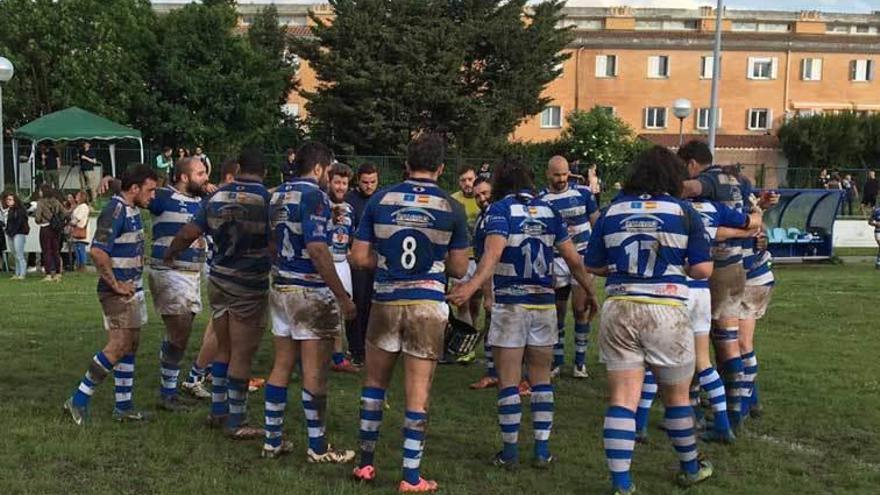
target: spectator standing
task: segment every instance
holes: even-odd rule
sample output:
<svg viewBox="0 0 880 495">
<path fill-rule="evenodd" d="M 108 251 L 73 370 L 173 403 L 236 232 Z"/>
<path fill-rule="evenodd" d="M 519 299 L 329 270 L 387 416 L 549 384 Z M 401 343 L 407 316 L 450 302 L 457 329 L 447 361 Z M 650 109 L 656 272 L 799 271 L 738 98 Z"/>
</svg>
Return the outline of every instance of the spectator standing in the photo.
<svg viewBox="0 0 880 495">
<path fill-rule="evenodd" d="M 370 312 L 373 295 L 374 271 L 359 269 L 352 266 L 353 299 L 357 308 L 357 314 L 355 324 L 347 326 L 347 336 L 352 364 L 356 366 L 363 366 L 365 353 L 365 335 Z M 379 179 L 378 169 L 372 164 L 364 163 L 357 169 L 357 187 L 345 195 L 344 201 L 351 205 L 354 224 L 354 231 L 356 232 L 367 202 L 378 189 Z"/>
<path fill-rule="evenodd" d="M 285 161 L 281 164 L 280 168 L 281 174 L 281 181 L 286 182 L 290 181 L 295 177 L 294 172 L 295 149 L 289 147 L 286 151 L 286 157 Z"/>
<path fill-rule="evenodd" d="M 6 192 L 2 198 L 2 208 L 5 226 L 5 234 L 7 245 L 7 249 L 13 256 L 15 260 L 15 273 L 12 278 L 14 280 L 25 280 L 27 265 L 25 254 L 25 242 L 26 238 L 29 233 L 29 221 L 26 209 L 19 198 L 11 192 Z"/>
<path fill-rule="evenodd" d="M 164 146 L 160 154 L 157 155 L 155 161 L 155 167 L 160 180 L 159 179 L 160 186 L 165 184 L 167 181 L 169 173 L 173 165 L 172 152 L 172 148 L 168 146 Z"/>
<path fill-rule="evenodd" d="M 36 167 L 42 171 L 43 175 L 43 182 L 50 185 L 53 188 L 58 188 L 59 182 L 60 157 L 55 149 L 50 144 L 40 143 L 35 155 Z"/>
<path fill-rule="evenodd" d="M 600 199 L 603 185 L 601 180 L 598 175 L 596 164 L 592 164 L 588 167 L 586 181 L 587 179 L 587 184 L 594 197 L 597 206 L 601 204 Z"/>
<path fill-rule="evenodd" d="M 58 192 L 48 184 L 43 184 L 40 189 L 40 195 L 34 216 L 37 224 L 40 228 L 40 237 L 41 255 L 45 276 L 43 281 L 61 281 L 61 263 L 60 250 L 62 231 L 66 223 L 64 219 L 66 213 L 60 200 Z"/>
<path fill-rule="evenodd" d="M 79 191 L 75 197 L 75 203 L 71 213 L 70 224 L 70 239 L 75 255 L 75 262 L 76 270 L 80 272 L 84 272 L 87 262 L 88 232 L 90 210 L 88 196 L 84 191 Z"/>
<path fill-rule="evenodd" d="M 205 166 L 207 170 L 208 175 L 210 176 L 212 169 L 211 162 L 209 158 L 203 151 L 202 146 L 196 146 L 194 152 L 194 156 L 200 160 Z"/>
<path fill-rule="evenodd" d="M 844 191 L 844 199 L 843 212 L 849 216 L 853 216 L 853 204 L 857 201 L 858 191 L 855 181 L 852 178 L 851 174 L 846 174 L 841 182 L 841 186 Z"/>
<path fill-rule="evenodd" d="M 868 170 L 866 179 L 862 190 L 861 211 L 863 215 L 866 213 L 870 214 L 876 204 L 877 196 L 880 189 L 880 183 L 876 177 L 876 174 L 874 170 Z"/>
<path fill-rule="evenodd" d="M 828 184 L 831 178 L 830 178 L 828 173 L 827 168 L 822 168 L 819 173 L 819 176 L 817 180 L 817 188 L 822 189 L 828 189 Z"/>
<path fill-rule="evenodd" d="M 90 142 L 84 140 L 79 155 L 80 180 L 81 188 L 89 192 L 89 198 L 94 198 L 96 195 L 96 184 L 91 177 L 91 173 L 98 164 L 95 152 L 92 148 Z"/>
</svg>

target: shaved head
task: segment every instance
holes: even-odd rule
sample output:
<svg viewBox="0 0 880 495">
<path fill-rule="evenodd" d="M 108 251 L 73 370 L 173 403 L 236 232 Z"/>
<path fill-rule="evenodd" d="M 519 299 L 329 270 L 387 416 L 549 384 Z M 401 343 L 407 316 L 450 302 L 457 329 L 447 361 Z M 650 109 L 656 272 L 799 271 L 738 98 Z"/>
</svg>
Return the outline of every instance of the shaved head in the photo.
<svg viewBox="0 0 880 495">
<path fill-rule="evenodd" d="M 570 172 L 569 162 L 562 156 L 557 155 L 550 158 L 546 174 L 548 184 L 551 190 L 558 192 L 564 191 L 568 187 L 568 183 Z"/>
</svg>

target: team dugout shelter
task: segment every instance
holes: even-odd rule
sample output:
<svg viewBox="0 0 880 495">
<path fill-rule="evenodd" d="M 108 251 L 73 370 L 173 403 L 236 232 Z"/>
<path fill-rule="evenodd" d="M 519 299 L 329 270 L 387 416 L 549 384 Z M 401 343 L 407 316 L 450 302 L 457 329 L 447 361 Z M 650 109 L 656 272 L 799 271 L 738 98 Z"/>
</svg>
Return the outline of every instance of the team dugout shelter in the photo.
<svg viewBox="0 0 880 495">
<path fill-rule="evenodd" d="M 837 190 L 809 189 L 781 189 L 775 190 L 780 196 L 779 203 L 765 212 L 763 217 L 764 227 L 768 240 L 768 248 L 775 260 L 792 261 L 827 260 L 833 256 L 833 231 L 835 220 L 843 198 L 843 191 Z"/>
</svg>

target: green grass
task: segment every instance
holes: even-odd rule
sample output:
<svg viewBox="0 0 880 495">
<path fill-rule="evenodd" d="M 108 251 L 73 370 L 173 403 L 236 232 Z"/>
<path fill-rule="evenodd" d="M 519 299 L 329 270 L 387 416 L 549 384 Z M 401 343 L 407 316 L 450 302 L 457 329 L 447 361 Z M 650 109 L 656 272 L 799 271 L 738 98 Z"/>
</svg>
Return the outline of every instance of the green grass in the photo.
<svg viewBox="0 0 880 495">
<path fill-rule="evenodd" d="M 80 430 L 61 414 L 60 406 L 80 378 L 94 352 L 104 344 L 99 307 L 94 292 L 94 274 L 70 275 L 60 284 L 43 284 L 34 276 L 23 284 L 0 279 L 2 362 L 0 466 L 0 494 L 76 494 L 371 493 L 392 493 L 399 478 L 402 395 L 399 372 L 390 391 L 391 410 L 386 413 L 377 455 L 379 479 L 373 488 L 360 489 L 348 480 L 350 467 L 306 465 L 304 459 L 305 435 L 297 385 L 292 386 L 285 433 L 300 447 L 295 454 L 276 461 L 259 460 L 259 443 L 234 443 L 201 425 L 205 410 L 175 416 L 159 413 L 150 424 L 121 425 L 111 422 L 112 381 L 105 382 L 94 398 L 92 426 Z M 774 494 L 878 493 L 880 475 L 880 380 L 877 376 L 877 285 L 880 275 L 867 264 L 835 266 L 790 266 L 777 269 L 778 285 L 768 317 L 759 324 L 758 351 L 764 418 L 749 422 L 735 447 L 700 446 L 717 467 L 714 479 L 688 492 L 695 494 L 749 493 Z M 468 391 L 467 384 L 481 375 L 481 366 L 440 368 L 436 378 L 423 473 L 439 480 L 444 493 L 506 494 L 511 493 L 604 493 L 609 486 L 602 448 L 602 419 L 605 408 L 605 376 L 592 346 L 589 366 L 593 379 L 557 381 L 557 411 L 551 446 L 560 461 L 549 473 L 526 468 L 515 474 L 495 470 L 486 463 L 499 447 L 493 391 Z M 658 406 L 653 412 L 649 444 L 637 447 L 633 472 L 640 494 L 681 493 L 671 483 L 678 464 L 664 433 L 657 428 L 662 414 Z M 332 442 L 352 449 L 356 444 L 359 386 L 358 377 L 333 375 L 331 384 L 329 430 Z M 138 356 L 135 403 L 152 409 L 158 385 L 157 347 L 162 331 L 160 320 L 151 313 Z M 271 364 L 271 346 L 267 334 L 256 361 L 256 374 L 265 376 Z M 526 460 L 531 450 L 530 418 L 526 411 L 521 439 Z M 251 396 L 251 421 L 261 424 L 262 393 Z M 196 327 L 203 328 L 206 317 L 200 314 Z"/>
</svg>

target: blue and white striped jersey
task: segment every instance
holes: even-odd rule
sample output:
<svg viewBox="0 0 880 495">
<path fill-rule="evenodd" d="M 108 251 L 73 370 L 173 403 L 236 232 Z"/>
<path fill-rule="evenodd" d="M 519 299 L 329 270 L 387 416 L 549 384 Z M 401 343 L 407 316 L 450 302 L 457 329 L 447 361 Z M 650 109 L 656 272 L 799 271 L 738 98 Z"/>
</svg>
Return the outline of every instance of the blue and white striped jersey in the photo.
<svg viewBox="0 0 880 495">
<path fill-rule="evenodd" d="M 378 257 L 374 297 L 375 301 L 385 303 L 404 303 L 416 300 L 444 301 L 446 276 L 445 259 L 450 249 L 467 249 L 468 245 L 467 220 L 462 206 L 437 186 L 435 182 L 424 179 L 411 179 L 377 192 L 367 203 L 356 233 L 357 240 L 370 242 Z"/>
<path fill-rule="evenodd" d="M 340 203 L 333 203 L 331 206 L 332 213 L 330 225 L 331 251 L 335 263 L 346 261 L 353 238 L 354 228 L 353 207 L 348 203 L 344 201 Z"/>
<path fill-rule="evenodd" d="M 272 272 L 274 286 L 295 285 L 309 287 L 324 287 L 326 283 L 317 272 L 307 252 L 306 247 L 308 243 L 317 242 L 329 245 L 330 202 L 327 196 L 319 187 L 317 181 L 296 177 L 295 180 L 281 184 L 272 195 L 270 206 L 270 221 L 275 240 L 276 254 Z"/>
<path fill-rule="evenodd" d="M 571 185 L 563 192 L 553 192 L 548 189 L 542 191 L 540 198 L 550 204 L 560 214 L 567 224 L 569 235 L 574 244 L 577 251 L 581 254 L 585 253 L 591 233 L 590 216 L 599 209 L 592 192 L 588 187 L 577 185 Z"/>
<path fill-rule="evenodd" d="M 127 203 L 123 197 L 117 195 L 112 198 L 103 209 L 97 221 L 96 229 L 91 246 L 105 251 L 110 257 L 114 277 L 121 282 L 132 281 L 138 292 L 143 291 L 144 235 L 143 226 L 139 208 Z M 104 282 L 103 278 L 99 278 L 97 288 L 98 292 L 112 292 L 111 287 Z"/>
<path fill-rule="evenodd" d="M 758 250 L 754 249 L 754 240 L 749 240 L 749 244 L 743 249 L 743 262 L 746 273 L 746 285 L 754 286 L 775 285 L 775 278 L 772 269 L 772 256 L 770 252 L 766 250 Z"/>
<path fill-rule="evenodd" d="M 747 215 L 743 212 L 729 207 L 722 203 L 713 201 L 706 199 L 695 199 L 690 203 L 701 217 L 709 239 L 714 243 L 716 236 L 719 227 L 726 227 L 741 228 L 745 226 L 747 222 Z M 708 288 L 709 284 L 708 280 L 695 280 L 688 278 L 688 285 L 692 288 Z"/>
<path fill-rule="evenodd" d="M 486 235 L 485 231 L 486 225 L 486 218 L 488 211 L 488 207 L 484 210 L 480 211 L 475 221 L 473 237 L 474 247 L 473 245 L 475 259 L 478 263 L 485 249 L 485 241 Z"/>
<path fill-rule="evenodd" d="M 880 206 L 874 208 L 871 215 L 871 219 L 876 223 L 874 232 L 876 233 L 874 234 L 880 233 Z"/>
<path fill-rule="evenodd" d="M 183 226 L 191 221 L 201 206 L 202 198 L 191 196 L 180 192 L 170 184 L 157 190 L 154 198 L 147 207 L 153 216 L 152 227 L 152 239 L 151 262 L 155 269 L 164 269 L 163 260 L 166 250 L 178 232 Z M 175 268 L 180 270 L 195 271 L 200 271 L 206 258 L 207 243 L 204 237 L 200 237 L 188 248 L 180 253 L 175 260 Z"/>
<path fill-rule="evenodd" d="M 209 271 L 209 279 L 222 286 L 227 284 L 239 290 L 263 291 L 268 290 L 270 265 L 268 250 L 269 234 L 268 207 L 270 196 L 263 184 L 254 180 L 236 178 L 233 182 L 222 186 L 205 201 L 192 221 L 206 234 L 213 239 L 213 249 Z"/>
<path fill-rule="evenodd" d="M 501 304 L 516 304 L 541 306 L 554 304 L 555 296 L 552 281 L 552 271 L 555 247 L 570 238 L 566 224 L 561 215 L 545 201 L 526 191 L 522 191 L 517 194 L 511 194 L 489 206 L 485 221 L 485 236 L 498 235 L 506 238 L 507 242 L 493 277 L 495 301 Z"/>
<path fill-rule="evenodd" d="M 723 172 L 721 167 L 713 165 L 702 171 L 697 179 L 701 183 L 702 192 L 701 197 L 722 204 L 740 212 L 745 213 L 745 200 L 750 193 L 750 187 L 748 183 L 744 183 L 734 176 Z M 713 243 L 712 256 L 717 268 L 742 262 L 742 241 L 738 239 L 733 239 L 726 241 Z"/>
<path fill-rule="evenodd" d="M 685 266 L 710 261 L 709 239 L 701 217 L 688 202 L 665 195 L 621 195 L 605 209 L 595 225 L 586 256 L 586 265 L 593 268 L 609 268 L 606 284 L 607 297 L 662 304 L 681 304 L 688 298 Z"/>
</svg>

